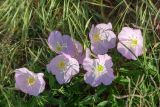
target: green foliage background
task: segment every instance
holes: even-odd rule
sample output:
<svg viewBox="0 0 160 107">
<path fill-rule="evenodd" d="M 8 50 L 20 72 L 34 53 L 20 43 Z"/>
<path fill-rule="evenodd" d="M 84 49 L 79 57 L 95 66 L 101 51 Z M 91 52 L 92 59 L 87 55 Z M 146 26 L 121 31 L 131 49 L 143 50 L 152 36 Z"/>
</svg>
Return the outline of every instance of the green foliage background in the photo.
<svg viewBox="0 0 160 107">
<path fill-rule="evenodd" d="M 160 71 L 159 73 L 160 65 L 160 33 L 157 32 L 156 27 L 160 20 L 160 0 L 1 0 L 0 3 L 0 106 L 7 107 L 75 107 L 86 107 L 90 106 L 97 107 L 156 107 L 160 106 Z M 144 55 L 140 57 L 137 61 L 133 61 L 127 60 L 117 52 L 116 48 L 111 50 L 108 54 L 112 56 L 116 78 L 111 86 L 106 86 L 102 85 L 96 88 L 92 88 L 84 82 L 83 77 L 84 71 L 82 70 L 69 84 L 63 85 L 59 85 L 55 79 L 55 77 L 47 72 L 46 65 L 55 55 L 47 46 L 47 40 L 49 32 L 55 30 L 60 30 L 64 34 L 68 34 L 80 42 L 84 47 L 88 47 L 90 45 L 87 37 L 92 24 L 112 22 L 113 26 L 113 30 L 117 36 L 123 26 L 128 26 L 141 29 L 143 33 L 145 50 L 144 48 Z M 15 83 L 14 78 L 14 70 L 21 67 L 26 67 L 33 71 L 45 73 L 46 89 L 39 97 L 30 96 L 16 90 L 14 86 Z"/>
</svg>

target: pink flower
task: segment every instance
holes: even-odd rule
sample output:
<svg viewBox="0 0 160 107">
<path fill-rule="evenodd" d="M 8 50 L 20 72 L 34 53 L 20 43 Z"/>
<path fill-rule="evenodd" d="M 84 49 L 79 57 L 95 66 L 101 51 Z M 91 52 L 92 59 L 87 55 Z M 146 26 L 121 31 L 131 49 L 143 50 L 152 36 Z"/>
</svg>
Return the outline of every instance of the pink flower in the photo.
<svg viewBox="0 0 160 107">
<path fill-rule="evenodd" d="M 128 27 L 124 27 L 120 33 L 119 32 L 118 38 L 119 40 L 117 48 L 120 53 L 125 57 L 128 59 L 131 59 L 136 60 L 138 56 L 139 56 L 143 54 L 143 39 L 141 31 L 139 29 L 135 29 Z"/>
<path fill-rule="evenodd" d="M 102 54 L 100 55 L 107 53 L 108 49 L 114 48 L 116 45 L 116 36 L 112 30 L 112 24 L 110 23 L 106 24 L 102 23 L 103 24 L 99 24 L 95 26 L 93 24 L 91 30 L 89 34 L 89 37 L 91 41 L 91 50 L 96 54 Z"/>
<path fill-rule="evenodd" d="M 74 51 L 75 48 L 74 43 L 70 36 L 66 35 L 61 36 L 63 35 L 58 31 L 53 31 L 55 32 L 51 32 L 48 38 L 48 44 L 51 50 L 59 54 L 64 53 L 72 56 L 73 58 L 75 54 L 75 49 Z"/>
<path fill-rule="evenodd" d="M 59 84 L 69 83 L 73 76 L 74 76 L 79 73 L 79 64 L 77 60 L 66 54 L 63 54 L 59 55 L 52 59 L 48 65 L 47 66 L 48 71 L 49 71 L 54 75 L 55 75 L 57 80 Z"/>
<path fill-rule="evenodd" d="M 51 50 L 57 53 L 58 54 L 63 54 L 61 53 L 67 54 L 76 59 L 77 59 L 80 64 L 82 64 L 84 57 L 85 56 L 83 52 L 83 48 L 81 44 L 80 43 L 69 36 L 67 35 L 63 35 L 62 37 L 62 34 L 58 31 L 55 31 L 51 32 L 48 38 L 48 44 Z"/>
<path fill-rule="evenodd" d="M 43 75 L 43 73 L 34 73 L 30 71 L 26 68 L 18 68 L 20 69 L 16 69 L 15 72 L 15 78 L 16 84 L 15 82 L 15 87 L 23 92 L 29 94 L 29 95 L 38 96 L 42 91 L 43 93 L 43 91 L 45 87 L 45 82 L 43 78 L 44 73 Z"/>
<path fill-rule="evenodd" d="M 104 55 L 98 55 L 97 58 L 94 59 L 90 58 L 90 52 L 88 48 L 86 51 L 86 57 L 83 62 L 83 68 L 87 71 L 85 75 L 84 74 L 84 79 L 86 83 L 91 85 L 92 87 L 96 87 L 101 84 L 103 83 L 105 85 L 110 85 L 114 79 L 115 78 L 114 76 L 112 67 L 113 65 L 111 57 L 106 54 Z"/>
</svg>

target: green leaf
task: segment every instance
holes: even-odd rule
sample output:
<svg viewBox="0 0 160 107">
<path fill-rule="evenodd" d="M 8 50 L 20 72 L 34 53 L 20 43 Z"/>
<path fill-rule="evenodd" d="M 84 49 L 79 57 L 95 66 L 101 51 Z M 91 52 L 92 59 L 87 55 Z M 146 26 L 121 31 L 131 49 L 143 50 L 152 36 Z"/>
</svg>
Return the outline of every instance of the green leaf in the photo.
<svg viewBox="0 0 160 107">
<path fill-rule="evenodd" d="M 97 106 L 98 107 L 105 107 L 108 102 L 109 101 L 104 101 L 100 102 Z"/>
<path fill-rule="evenodd" d="M 128 79 L 123 76 L 120 76 L 116 78 L 115 81 L 116 82 L 122 84 L 128 84 L 129 83 Z"/>
<path fill-rule="evenodd" d="M 87 22 L 85 26 L 85 30 L 83 31 L 86 31 L 92 18 L 92 16 Z"/>
</svg>

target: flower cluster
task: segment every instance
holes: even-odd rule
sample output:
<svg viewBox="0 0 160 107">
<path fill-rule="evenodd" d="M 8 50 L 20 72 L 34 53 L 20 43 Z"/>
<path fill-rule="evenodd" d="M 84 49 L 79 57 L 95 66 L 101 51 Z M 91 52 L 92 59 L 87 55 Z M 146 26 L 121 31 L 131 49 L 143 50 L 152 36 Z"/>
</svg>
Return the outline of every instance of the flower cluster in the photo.
<svg viewBox="0 0 160 107">
<path fill-rule="evenodd" d="M 58 54 L 60 54 L 59 55 L 52 59 L 50 63 L 47 65 L 47 69 L 49 72 L 50 70 L 52 74 L 55 75 L 57 80 L 59 84 L 62 84 L 70 82 L 71 78 L 78 73 L 79 73 L 79 63 L 82 64 L 83 60 L 84 56 L 85 57 L 83 53 L 83 49 L 80 43 L 77 41 L 73 39 L 69 36 L 65 35 L 63 35 L 58 31 L 53 31 L 55 32 L 51 32 L 48 39 L 48 44 L 51 50 L 52 50 Z"/>
<path fill-rule="evenodd" d="M 57 54 L 47 65 L 47 70 L 55 76 L 59 84 L 64 84 L 69 83 L 74 76 L 79 73 L 80 69 L 80 63 L 86 72 L 84 75 L 84 80 L 85 82 L 93 87 L 96 87 L 101 84 L 107 85 L 111 84 L 115 77 L 114 75 L 112 58 L 107 54 L 108 50 L 113 48 L 116 47 L 116 35 L 112 30 L 112 24 L 110 23 L 106 24 L 102 23 L 95 26 L 93 24 L 89 33 L 89 37 L 91 45 L 90 50 L 89 48 L 83 49 L 82 45 L 79 42 L 67 35 L 62 35 L 59 31 L 55 31 L 51 32 L 48 38 L 48 44 L 49 48 Z M 128 59 L 136 60 L 138 56 L 139 56 L 143 54 L 143 38 L 140 30 L 127 27 L 124 27 L 118 36 L 118 43 L 117 48 L 118 52 Z M 25 68 L 21 68 L 16 70 L 15 78 L 16 82 L 15 87 L 25 93 L 36 96 L 38 95 L 44 90 L 45 86 L 45 82 L 43 78 L 43 73 L 40 73 L 36 74 L 32 72 Z"/>
</svg>

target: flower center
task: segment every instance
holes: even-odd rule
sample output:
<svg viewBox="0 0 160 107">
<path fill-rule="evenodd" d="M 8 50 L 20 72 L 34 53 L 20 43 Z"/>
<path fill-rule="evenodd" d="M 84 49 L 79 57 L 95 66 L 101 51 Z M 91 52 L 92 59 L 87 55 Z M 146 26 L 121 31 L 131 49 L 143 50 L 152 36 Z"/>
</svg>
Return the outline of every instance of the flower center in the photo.
<svg viewBox="0 0 160 107">
<path fill-rule="evenodd" d="M 58 68 L 59 69 L 64 70 L 66 66 L 64 61 L 60 61 L 57 66 Z"/>
<path fill-rule="evenodd" d="M 97 71 L 99 72 L 103 72 L 104 68 L 102 65 L 98 65 L 96 68 Z"/>
<path fill-rule="evenodd" d="M 30 76 L 30 77 L 27 78 L 27 82 L 29 86 L 31 86 L 35 84 L 36 83 L 36 79 L 35 78 Z"/>
<path fill-rule="evenodd" d="M 137 39 L 133 39 L 131 40 L 131 44 L 133 47 L 137 46 L 138 42 L 138 40 Z"/>
<path fill-rule="evenodd" d="M 63 50 L 63 46 L 59 43 L 57 43 L 56 46 L 56 51 L 59 52 Z"/>
<path fill-rule="evenodd" d="M 93 41 L 95 42 L 99 42 L 101 40 L 100 35 L 96 33 L 93 37 Z"/>
</svg>

